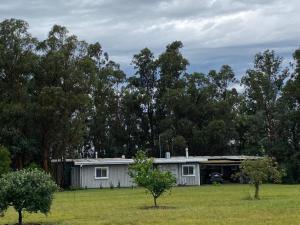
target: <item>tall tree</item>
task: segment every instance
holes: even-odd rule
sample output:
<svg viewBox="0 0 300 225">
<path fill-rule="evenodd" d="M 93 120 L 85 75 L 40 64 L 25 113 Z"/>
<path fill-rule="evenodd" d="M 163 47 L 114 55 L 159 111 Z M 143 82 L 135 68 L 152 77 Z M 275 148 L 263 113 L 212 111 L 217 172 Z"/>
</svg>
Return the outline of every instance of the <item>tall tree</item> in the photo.
<svg viewBox="0 0 300 225">
<path fill-rule="evenodd" d="M 159 76 L 157 96 L 157 117 L 159 121 L 158 127 L 159 139 L 163 141 L 163 147 L 168 151 L 172 151 L 173 149 L 174 138 L 176 137 L 176 117 L 174 113 L 174 103 L 176 103 L 179 96 L 183 96 L 185 84 L 184 79 L 184 75 L 187 75 L 186 71 L 189 64 L 188 60 L 184 58 L 180 50 L 183 46 L 182 42 L 178 41 L 174 41 L 174 42 L 166 46 L 166 50 L 159 56 L 158 61 Z M 183 140 L 182 138 L 179 139 Z"/>
<path fill-rule="evenodd" d="M 31 95 L 29 88 L 32 78 L 36 72 L 38 58 L 35 52 L 36 40 L 32 37 L 28 31 L 28 25 L 25 21 L 13 19 L 9 19 L 0 23 L 0 125 L 0 142 L 9 149 L 13 158 L 14 165 L 18 168 L 22 168 L 25 160 L 30 158 L 33 153 L 34 147 L 34 141 L 31 134 L 32 122 L 34 118 L 32 114 Z"/>
<path fill-rule="evenodd" d="M 291 77 L 287 82 L 283 90 L 283 93 L 277 103 L 276 118 L 278 122 L 277 131 L 279 135 L 277 139 L 275 148 L 277 156 L 281 162 L 285 166 L 287 171 L 287 175 L 285 179 L 286 182 L 293 183 L 300 182 L 299 176 L 300 168 L 299 164 L 300 160 L 300 50 L 296 50 L 294 54 L 295 64 L 295 69 Z"/>
<path fill-rule="evenodd" d="M 264 138 L 263 144 L 267 147 L 268 153 L 272 155 L 272 148 L 278 136 L 276 129 L 276 122 L 274 113 L 276 107 L 276 103 L 282 92 L 285 79 L 289 76 L 288 70 L 282 67 L 282 58 L 276 56 L 274 51 L 267 50 L 262 53 L 258 53 L 255 57 L 254 64 L 254 68 L 247 70 L 246 75 L 242 79 L 242 83 L 245 88 L 245 95 L 246 99 L 247 109 L 250 114 L 258 116 L 262 114 L 263 118 L 263 122 L 265 133 L 265 137 L 261 137 L 262 139 Z"/>
<path fill-rule="evenodd" d="M 92 58 L 96 65 L 96 69 L 94 81 L 92 83 L 92 92 L 91 94 L 93 102 L 93 107 L 91 117 L 89 120 L 89 137 L 96 151 L 102 156 L 114 156 L 122 152 L 124 143 L 126 143 L 125 139 L 122 114 L 121 109 L 122 93 L 121 86 L 125 78 L 125 75 L 118 64 L 110 60 L 107 53 L 103 52 L 102 46 L 99 44 L 90 46 L 90 52 L 94 54 Z"/>
<path fill-rule="evenodd" d="M 159 84 L 160 92 L 164 92 L 168 88 L 176 88 L 181 87 L 180 82 L 181 84 L 180 79 L 186 72 L 187 67 L 189 64 L 188 60 L 184 58 L 180 51 L 180 50 L 183 46 L 182 42 L 178 41 L 174 41 L 174 42 L 168 45 L 167 46 L 165 52 L 162 53 L 159 57 L 158 61 L 160 76 Z"/>
<path fill-rule="evenodd" d="M 236 143 L 236 138 L 235 121 L 237 114 L 236 106 L 237 106 L 239 101 L 239 97 L 237 92 L 234 86 L 237 82 L 235 75 L 231 67 L 227 65 L 223 65 L 219 72 L 213 70 L 208 73 L 208 77 L 210 81 L 211 99 L 208 105 L 208 107 L 211 111 L 210 115 L 207 119 L 208 125 L 204 128 L 206 139 L 205 144 L 208 149 L 210 154 L 214 155 L 215 154 L 219 155 L 222 154 L 233 154 L 235 150 L 233 145 Z"/>
<path fill-rule="evenodd" d="M 154 116 L 155 106 L 156 98 L 155 100 L 155 95 L 157 87 L 157 62 L 154 57 L 153 53 L 147 48 L 141 50 L 138 54 L 134 55 L 132 62 L 136 71 L 135 77 L 129 79 L 130 84 L 137 88 L 140 96 L 142 97 L 142 104 L 141 106 L 143 111 L 145 111 L 147 120 L 145 126 L 142 126 L 147 134 L 147 142 L 149 142 L 149 147 L 154 151 L 155 133 L 154 127 L 155 125 L 155 120 Z"/>
<path fill-rule="evenodd" d="M 39 139 L 40 147 L 42 150 L 42 162 L 44 170 L 48 171 L 49 167 L 49 159 L 52 157 L 58 158 L 73 157 L 76 152 L 78 153 L 83 144 L 83 138 L 87 128 L 85 123 L 88 111 L 90 107 L 90 81 L 94 71 L 94 66 L 88 54 L 88 44 L 78 40 L 76 36 L 72 35 L 69 36 L 66 28 L 61 26 L 55 25 L 49 33 L 48 38 L 39 44 L 39 49 L 42 54 L 40 65 L 40 73 L 35 77 L 36 89 L 36 116 L 38 123 Z"/>
</svg>

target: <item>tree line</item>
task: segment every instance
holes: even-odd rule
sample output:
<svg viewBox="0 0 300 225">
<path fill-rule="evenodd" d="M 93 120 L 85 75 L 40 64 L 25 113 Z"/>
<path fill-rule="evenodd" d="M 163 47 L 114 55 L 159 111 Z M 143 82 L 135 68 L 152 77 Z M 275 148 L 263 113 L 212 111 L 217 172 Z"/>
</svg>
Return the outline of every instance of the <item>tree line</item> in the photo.
<svg viewBox="0 0 300 225">
<path fill-rule="evenodd" d="M 34 163 L 41 165 L 47 172 L 50 167 L 50 160 L 92 156 L 97 152 L 99 157 L 117 157 L 124 155 L 131 157 L 140 149 L 147 151 L 150 156 L 163 156 L 167 151 L 174 155 L 183 155 L 187 146 L 191 155 L 227 155 L 238 154 L 267 155 L 275 158 L 287 173 L 285 182 L 299 182 L 300 162 L 300 50 L 296 50 L 293 55 L 295 60 L 288 65 L 283 63 L 283 59 L 270 49 L 255 55 L 253 64 L 239 80 L 230 65 L 224 65 L 218 70 L 211 70 L 207 74 L 199 72 L 188 73 L 189 62 L 182 53 L 183 43 L 177 40 L 167 45 L 163 52 L 157 56 L 146 47 L 132 57 L 132 64 L 135 74 L 125 74 L 118 63 L 112 61 L 99 43 L 88 43 L 69 33 L 64 26 L 54 25 L 45 40 L 39 40 L 30 34 L 27 22 L 16 19 L 8 19 L 0 22 L 0 144 L 10 151 L 13 168 L 20 169 Z M 242 91 L 236 91 L 236 85 L 242 85 Z"/>
</svg>

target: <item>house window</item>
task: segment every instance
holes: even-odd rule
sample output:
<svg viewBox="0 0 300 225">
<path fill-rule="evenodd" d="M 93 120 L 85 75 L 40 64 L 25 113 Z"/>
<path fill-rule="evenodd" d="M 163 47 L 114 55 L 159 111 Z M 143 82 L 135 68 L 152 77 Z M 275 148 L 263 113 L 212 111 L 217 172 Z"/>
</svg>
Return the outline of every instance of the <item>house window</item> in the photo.
<svg viewBox="0 0 300 225">
<path fill-rule="evenodd" d="M 195 166 L 193 165 L 183 165 L 182 168 L 182 175 L 185 176 L 195 176 Z"/>
<path fill-rule="evenodd" d="M 96 167 L 95 170 L 95 179 L 108 179 L 109 175 L 108 167 Z"/>
</svg>

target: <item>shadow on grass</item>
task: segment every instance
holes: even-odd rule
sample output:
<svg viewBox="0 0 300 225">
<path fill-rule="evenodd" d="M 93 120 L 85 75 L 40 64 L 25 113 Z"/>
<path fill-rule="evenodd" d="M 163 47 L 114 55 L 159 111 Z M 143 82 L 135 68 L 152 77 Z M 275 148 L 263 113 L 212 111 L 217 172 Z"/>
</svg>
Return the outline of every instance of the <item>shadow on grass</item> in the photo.
<svg viewBox="0 0 300 225">
<path fill-rule="evenodd" d="M 23 223 L 23 225 L 59 225 L 56 223 Z M 18 225 L 18 223 L 13 223 L 15 224 L 3 224 L 6 225 Z"/>
<path fill-rule="evenodd" d="M 138 207 L 139 209 L 146 210 L 157 210 L 166 209 L 164 210 L 171 209 L 176 209 L 176 207 L 172 206 L 141 206 L 143 207 Z"/>
<path fill-rule="evenodd" d="M 23 223 L 23 225 L 60 225 L 57 223 L 50 223 L 44 222 L 46 223 Z M 14 223 L 10 224 L 6 223 L 3 225 L 20 225 L 18 223 Z"/>
</svg>

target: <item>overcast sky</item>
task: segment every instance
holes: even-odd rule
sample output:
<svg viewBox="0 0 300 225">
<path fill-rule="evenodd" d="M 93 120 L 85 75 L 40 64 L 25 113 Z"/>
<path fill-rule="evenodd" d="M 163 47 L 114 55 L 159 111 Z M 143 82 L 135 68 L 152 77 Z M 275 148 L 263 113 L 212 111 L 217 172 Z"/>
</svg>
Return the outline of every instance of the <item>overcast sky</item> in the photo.
<svg viewBox="0 0 300 225">
<path fill-rule="evenodd" d="M 132 72 L 131 59 L 134 54 L 144 47 L 148 47 L 157 55 L 162 52 L 167 44 L 175 40 L 181 40 L 184 45 L 183 53 L 190 63 L 189 71 L 206 72 L 210 69 L 219 69 L 221 65 L 228 64 L 232 66 L 238 76 L 242 75 L 252 64 L 254 54 L 268 48 L 276 50 L 278 54 L 286 58 L 286 61 L 291 60 L 291 56 L 294 50 L 300 46 L 300 0 L 169 0 L 163 1 L 155 0 L 15 0 L 0 0 L 0 20 L 13 17 L 26 20 L 30 25 L 30 32 L 35 36 L 41 39 L 45 38 L 49 30 L 55 24 L 65 25 L 70 32 L 89 42 L 99 41 L 103 47 L 116 62 L 120 63 L 129 76 Z"/>
</svg>

